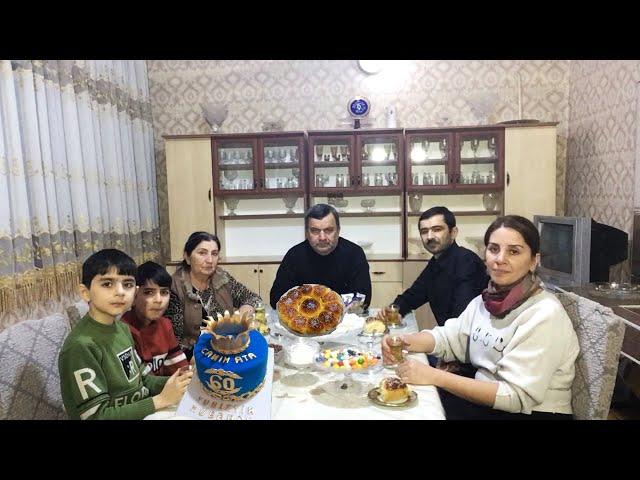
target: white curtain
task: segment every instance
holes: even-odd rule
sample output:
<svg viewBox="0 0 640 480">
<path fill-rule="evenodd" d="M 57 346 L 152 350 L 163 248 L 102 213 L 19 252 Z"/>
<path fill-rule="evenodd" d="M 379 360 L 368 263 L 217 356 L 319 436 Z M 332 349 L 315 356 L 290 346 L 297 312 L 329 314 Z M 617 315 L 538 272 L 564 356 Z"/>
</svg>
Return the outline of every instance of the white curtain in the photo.
<svg viewBox="0 0 640 480">
<path fill-rule="evenodd" d="M 92 253 L 103 248 L 119 248 L 139 262 L 156 259 L 159 251 L 159 242 L 151 109 L 145 61 L 62 61 L 0 60 L 0 330 L 17 321 L 61 308 L 71 301 L 80 278 L 81 263 Z"/>
</svg>

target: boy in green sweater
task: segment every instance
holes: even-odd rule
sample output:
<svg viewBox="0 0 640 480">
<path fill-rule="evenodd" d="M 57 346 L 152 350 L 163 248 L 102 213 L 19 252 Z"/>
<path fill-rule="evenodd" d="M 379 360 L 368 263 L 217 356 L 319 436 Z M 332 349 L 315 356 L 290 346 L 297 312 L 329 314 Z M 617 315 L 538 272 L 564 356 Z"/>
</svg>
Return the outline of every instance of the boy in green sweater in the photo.
<svg viewBox="0 0 640 480">
<path fill-rule="evenodd" d="M 84 263 L 82 269 L 82 283 L 79 287 L 80 296 L 89 303 L 89 312 L 75 327 L 65 340 L 58 359 L 62 397 L 66 411 L 71 419 L 142 419 L 158 410 L 180 402 L 194 372 L 179 370 L 169 377 L 145 375 L 142 363 L 136 352 L 133 339 L 128 326 L 116 319 L 131 307 L 137 287 L 135 277 L 137 267 L 132 258 L 117 249 L 105 249 L 91 255 Z"/>
</svg>

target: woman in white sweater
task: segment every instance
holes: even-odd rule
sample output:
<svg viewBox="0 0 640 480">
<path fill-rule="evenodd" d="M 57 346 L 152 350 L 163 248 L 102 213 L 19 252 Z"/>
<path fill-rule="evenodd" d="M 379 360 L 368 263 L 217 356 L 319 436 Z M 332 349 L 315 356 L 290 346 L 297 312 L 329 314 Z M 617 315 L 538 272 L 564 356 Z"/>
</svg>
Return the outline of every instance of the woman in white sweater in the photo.
<svg viewBox="0 0 640 480">
<path fill-rule="evenodd" d="M 458 362 L 465 364 L 459 374 L 431 367 L 426 363 L 410 359 L 397 366 L 397 374 L 406 383 L 437 386 L 448 419 L 572 419 L 571 387 L 575 374 L 574 362 L 579 352 L 577 337 L 570 320 L 563 307 L 553 294 L 543 290 L 535 273 L 539 258 L 539 233 L 528 219 L 517 215 L 497 218 L 489 227 L 484 238 L 486 248 L 485 259 L 491 280 L 487 289 L 472 301 L 458 318 L 448 319 L 444 326 L 402 336 L 406 349 L 413 352 L 424 352 L 439 357 L 446 362 Z M 386 336 L 381 346 L 385 363 L 393 363 Z"/>
</svg>

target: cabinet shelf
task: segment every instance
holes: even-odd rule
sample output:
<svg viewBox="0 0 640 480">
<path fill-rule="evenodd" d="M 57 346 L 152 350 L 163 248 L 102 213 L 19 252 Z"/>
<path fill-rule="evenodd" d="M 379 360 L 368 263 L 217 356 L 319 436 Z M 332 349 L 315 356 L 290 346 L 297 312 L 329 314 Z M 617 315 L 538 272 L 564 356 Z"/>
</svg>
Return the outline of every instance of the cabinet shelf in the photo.
<svg viewBox="0 0 640 480">
<path fill-rule="evenodd" d="M 461 164 L 492 164 L 496 163 L 498 159 L 495 157 L 481 157 L 477 158 L 461 158 L 460 161 Z"/>
<path fill-rule="evenodd" d="M 287 169 L 300 168 L 300 164 L 297 162 L 289 162 L 287 163 L 279 163 L 265 164 L 264 167 L 266 169 Z"/>
<path fill-rule="evenodd" d="M 426 160 L 422 162 L 418 162 L 412 161 L 411 164 L 412 167 L 424 166 L 435 165 L 445 165 L 449 163 L 450 162 L 446 159 L 442 159 L 444 160 Z"/>
<path fill-rule="evenodd" d="M 477 210 L 479 211 L 453 211 L 452 213 L 456 216 L 497 216 L 502 214 L 501 210 L 495 211 Z M 408 216 L 414 217 L 418 217 L 422 215 L 422 212 L 408 212 Z"/>
<path fill-rule="evenodd" d="M 394 166 L 398 165 L 398 161 L 383 161 L 377 162 L 379 161 L 362 160 L 361 165 L 366 167 L 369 166 Z"/>
<path fill-rule="evenodd" d="M 347 212 L 343 213 L 339 213 L 340 217 L 397 217 L 401 216 L 401 212 Z"/>
<path fill-rule="evenodd" d="M 219 169 L 222 170 L 253 170 L 254 168 L 253 164 L 221 164 L 223 165 L 219 165 Z"/>
<path fill-rule="evenodd" d="M 315 169 L 320 168 L 342 167 L 346 166 L 346 167 L 350 166 L 351 162 L 347 161 L 334 161 L 326 162 L 322 161 L 324 162 L 314 162 L 313 165 Z"/>
<path fill-rule="evenodd" d="M 263 219 L 274 219 L 297 218 L 304 218 L 304 213 L 296 213 L 292 214 L 260 214 L 238 215 L 226 215 L 218 216 L 222 220 L 240 220 Z"/>
<path fill-rule="evenodd" d="M 451 185 L 435 185 L 421 186 L 411 185 L 407 187 L 407 193 L 409 194 L 416 193 L 440 195 L 469 194 L 476 194 L 490 192 L 501 192 L 502 188 L 498 185 L 493 184 L 460 184 L 456 183 Z"/>
</svg>

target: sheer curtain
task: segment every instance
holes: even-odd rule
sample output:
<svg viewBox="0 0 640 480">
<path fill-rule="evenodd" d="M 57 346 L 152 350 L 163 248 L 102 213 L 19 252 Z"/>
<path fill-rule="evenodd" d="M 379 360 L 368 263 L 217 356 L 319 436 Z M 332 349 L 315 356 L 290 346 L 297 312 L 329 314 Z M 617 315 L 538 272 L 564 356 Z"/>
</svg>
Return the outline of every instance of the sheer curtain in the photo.
<svg viewBox="0 0 640 480">
<path fill-rule="evenodd" d="M 74 299 L 83 260 L 92 253 L 103 248 L 119 248 L 139 262 L 156 259 L 159 251 L 159 241 L 151 108 L 145 61 L 75 61 L 0 60 L 0 331 L 12 323 L 60 309 Z"/>
</svg>

